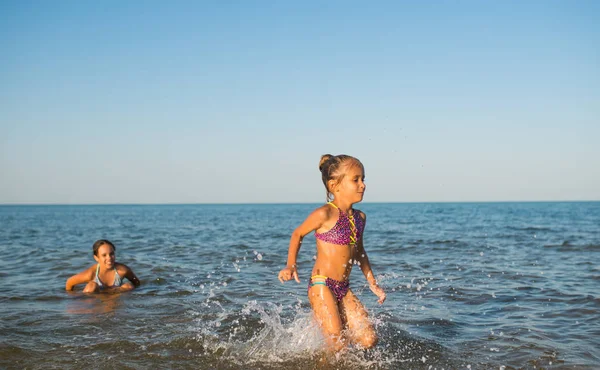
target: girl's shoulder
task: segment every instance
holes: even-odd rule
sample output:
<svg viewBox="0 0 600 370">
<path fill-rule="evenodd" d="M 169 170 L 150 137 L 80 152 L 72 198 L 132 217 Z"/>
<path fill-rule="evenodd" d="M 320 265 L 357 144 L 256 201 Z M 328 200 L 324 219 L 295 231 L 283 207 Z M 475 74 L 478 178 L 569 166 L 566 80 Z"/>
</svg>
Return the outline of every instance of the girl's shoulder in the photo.
<svg viewBox="0 0 600 370">
<path fill-rule="evenodd" d="M 115 267 L 117 271 L 118 271 L 120 275 L 127 273 L 130 269 L 127 265 L 121 263 L 115 262 Z"/>
<path fill-rule="evenodd" d="M 366 214 L 362 211 L 358 209 L 354 209 L 354 212 L 359 215 L 359 216 L 364 222 L 366 219 Z"/>
<path fill-rule="evenodd" d="M 334 216 L 337 217 L 339 210 L 336 208 L 328 204 L 323 204 L 325 205 L 320 206 L 313 211 L 312 214 L 324 220 L 325 220 Z"/>
<path fill-rule="evenodd" d="M 89 267 L 82 272 L 84 274 L 91 275 L 95 275 L 96 271 L 98 267 L 98 263 L 94 264 Z"/>
<path fill-rule="evenodd" d="M 73 276 L 79 276 L 84 279 L 89 281 L 93 279 L 96 273 L 96 271 L 98 264 L 93 264 L 84 270 L 80 272 Z"/>
<path fill-rule="evenodd" d="M 325 204 L 325 205 L 320 206 L 312 211 L 308 217 L 306 218 L 305 222 L 312 226 L 318 228 L 324 223 L 328 222 L 332 218 L 338 216 L 337 210 L 329 205 Z M 334 215 L 333 211 L 337 211 Z"/>
</svg>

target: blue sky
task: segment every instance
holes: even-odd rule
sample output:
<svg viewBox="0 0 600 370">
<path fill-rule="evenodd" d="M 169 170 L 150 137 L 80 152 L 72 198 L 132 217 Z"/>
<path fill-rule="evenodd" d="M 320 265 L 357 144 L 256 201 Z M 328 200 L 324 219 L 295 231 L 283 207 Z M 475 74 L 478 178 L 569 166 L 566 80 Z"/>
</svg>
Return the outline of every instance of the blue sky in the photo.
<svg viewBox="0 0 600 370">
<path fill-rule="evenodd" d="M 600 200 L 600 3 L 593 1 L 443 1 L 435 2 L 261 1 L 0 2 L 0 203 L 164 203 L 321 202 L 326 198 L 317 167 L 321 153 L 355 155 L 366 165 L 367 202 L 563 200 Z"/>
</svg>

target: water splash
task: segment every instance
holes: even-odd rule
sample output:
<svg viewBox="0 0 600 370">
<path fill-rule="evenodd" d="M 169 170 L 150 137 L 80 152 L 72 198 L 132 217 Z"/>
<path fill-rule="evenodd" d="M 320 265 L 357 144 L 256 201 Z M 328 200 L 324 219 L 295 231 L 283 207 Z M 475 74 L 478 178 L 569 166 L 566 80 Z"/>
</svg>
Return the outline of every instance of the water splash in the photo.
<svg viewBox="0 0 600 370">
<path fill-rule="evenodd" d="M 216 315 L 212 321 L 205 323 L 206 313 L 198 321 L 200 332 L 197 337 L 209 352 L 218 353 L 232 362 L 237 364 L 270 363 L 282 363 L 298 357 L 308 357 L 324 347 L 324 339 L 318 327 L 312 318 L 312 313 L 298 305 L 292 308 L 292 317 L 287 318 L 283 311 L 290 308 L 273 303 L 261 303 L 253 300 L 246 303 L 240 312 L 229 312 L 223 311 Z"/>
<path fill-rule="evenodd" d="M 340 353 L 334 354 L 326 352 L 326 341 L 314 320 L 310 308 L 302 305 L 300 301 L 294 306 L 287 306 L 269 302 L 259 302 L 253 300 L 248 302 L 238 312 L 226 311 L 223 306 L 218 306 L 220 311 L 207 321 L 207 313 L 198 313 L 196 339 L 204 348 L 204 353 L 237 366 L 256 368 L 313 368 L 318 367 L 348 369 L 390 369 L 403 367 L 407 364 L 416 369 L 427 368 L 432 365 L 453 368 L 459 364 L 450 350 L 432 341 L 416 337 L 399 328 L 396 323 L 390 321 L 388 315 L 384 313 L 371 318 L 380 338 L 379 344 L 375 347 L 367 350 L 352 345 Z"/>
</svg>

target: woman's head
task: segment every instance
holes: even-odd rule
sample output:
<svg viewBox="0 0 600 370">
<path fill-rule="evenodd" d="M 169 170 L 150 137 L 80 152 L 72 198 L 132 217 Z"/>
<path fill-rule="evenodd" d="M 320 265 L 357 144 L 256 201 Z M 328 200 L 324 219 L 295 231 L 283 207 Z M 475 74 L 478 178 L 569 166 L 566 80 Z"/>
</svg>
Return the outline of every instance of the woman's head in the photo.
<svg viewBox="0 0 600 370">
<path fill-rule="evenodd" d="M 364 165 L 356 158 L 345 154 L 337 155 L 326 154 L 321 156 L 319 167 L 322 176 L 322 180 L 327 192 L 327 200 L 329 201 L 333 200 L 333 193 L 334 187 L 340 184 L 349 169 L 359 167 L 364 173 Z"/>
<path fill-rule="evenodd" d="M 93 245 L 93 252 L 94 256 L 98 256 L 98 251 L 100 247 L 104 245 L 108 245 L 112 247 L 113 251 L 117 250 L 113 243 L 109 241 L 104 239 L 99 239 L 101 240 L 97 240 Z"/>
</svg>

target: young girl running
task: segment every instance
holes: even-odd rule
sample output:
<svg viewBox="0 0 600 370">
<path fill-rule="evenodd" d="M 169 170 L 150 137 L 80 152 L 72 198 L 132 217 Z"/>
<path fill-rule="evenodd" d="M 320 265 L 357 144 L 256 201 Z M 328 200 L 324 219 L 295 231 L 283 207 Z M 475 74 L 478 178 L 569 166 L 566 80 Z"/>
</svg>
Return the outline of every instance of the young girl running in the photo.
<svg viewBox="0 0 600 370">
<path fill-rule="evenodd" d="M 366 348 L 373 347 L 377 342 L 377 336 L 364 307 L 349 286 L 350 273 L 354 264 L 359 266 L 366 278 L 372 291 L 378 298 L 380 305 L 385 301 L 386 294 L 378 285 L 371 269 L 368 257 L 363 245 L 363 232 L 366 222 L 366 214 L 352 208 L 353 204 L 362 201 L 365 189 L 364 178 L 364 167 L 358 159 L 347 155 L 334 156 L 327 154 L 322 156 L 319 167 L 326 190 L 328 203 L 314 210 L 299 227 L 295 229 L 291 237 L 286 267 L 279 272 L 279 280 L 282 282 L 294 279 L 299 283 L 296 261 L 303 237 L 315 230 L 317 256 L 308 285 L 308 297 L 316 318 L 332 350 L 339 351 L 351 342 Z"/>
<path fill-rule="evenodd" d="M 71 291 L 75 285 L 86 283 L 83 293 L 94 293 L 102 291 L 126 291 L 131 290 L 140 285 L 140 281 L 131 269 L 127 266 L 123 264 L 115 262 L 115 248 L 114 244 L 107 240 L 102 239 L 97 241 L 93 244 L 93 250 L 94 258 L 99 264 L 93 265 L 84 271 L 70 277 L 66 282 L 66 290 Z M 125 277 L 130 282 L 124 282 Z"/>
</svg>

